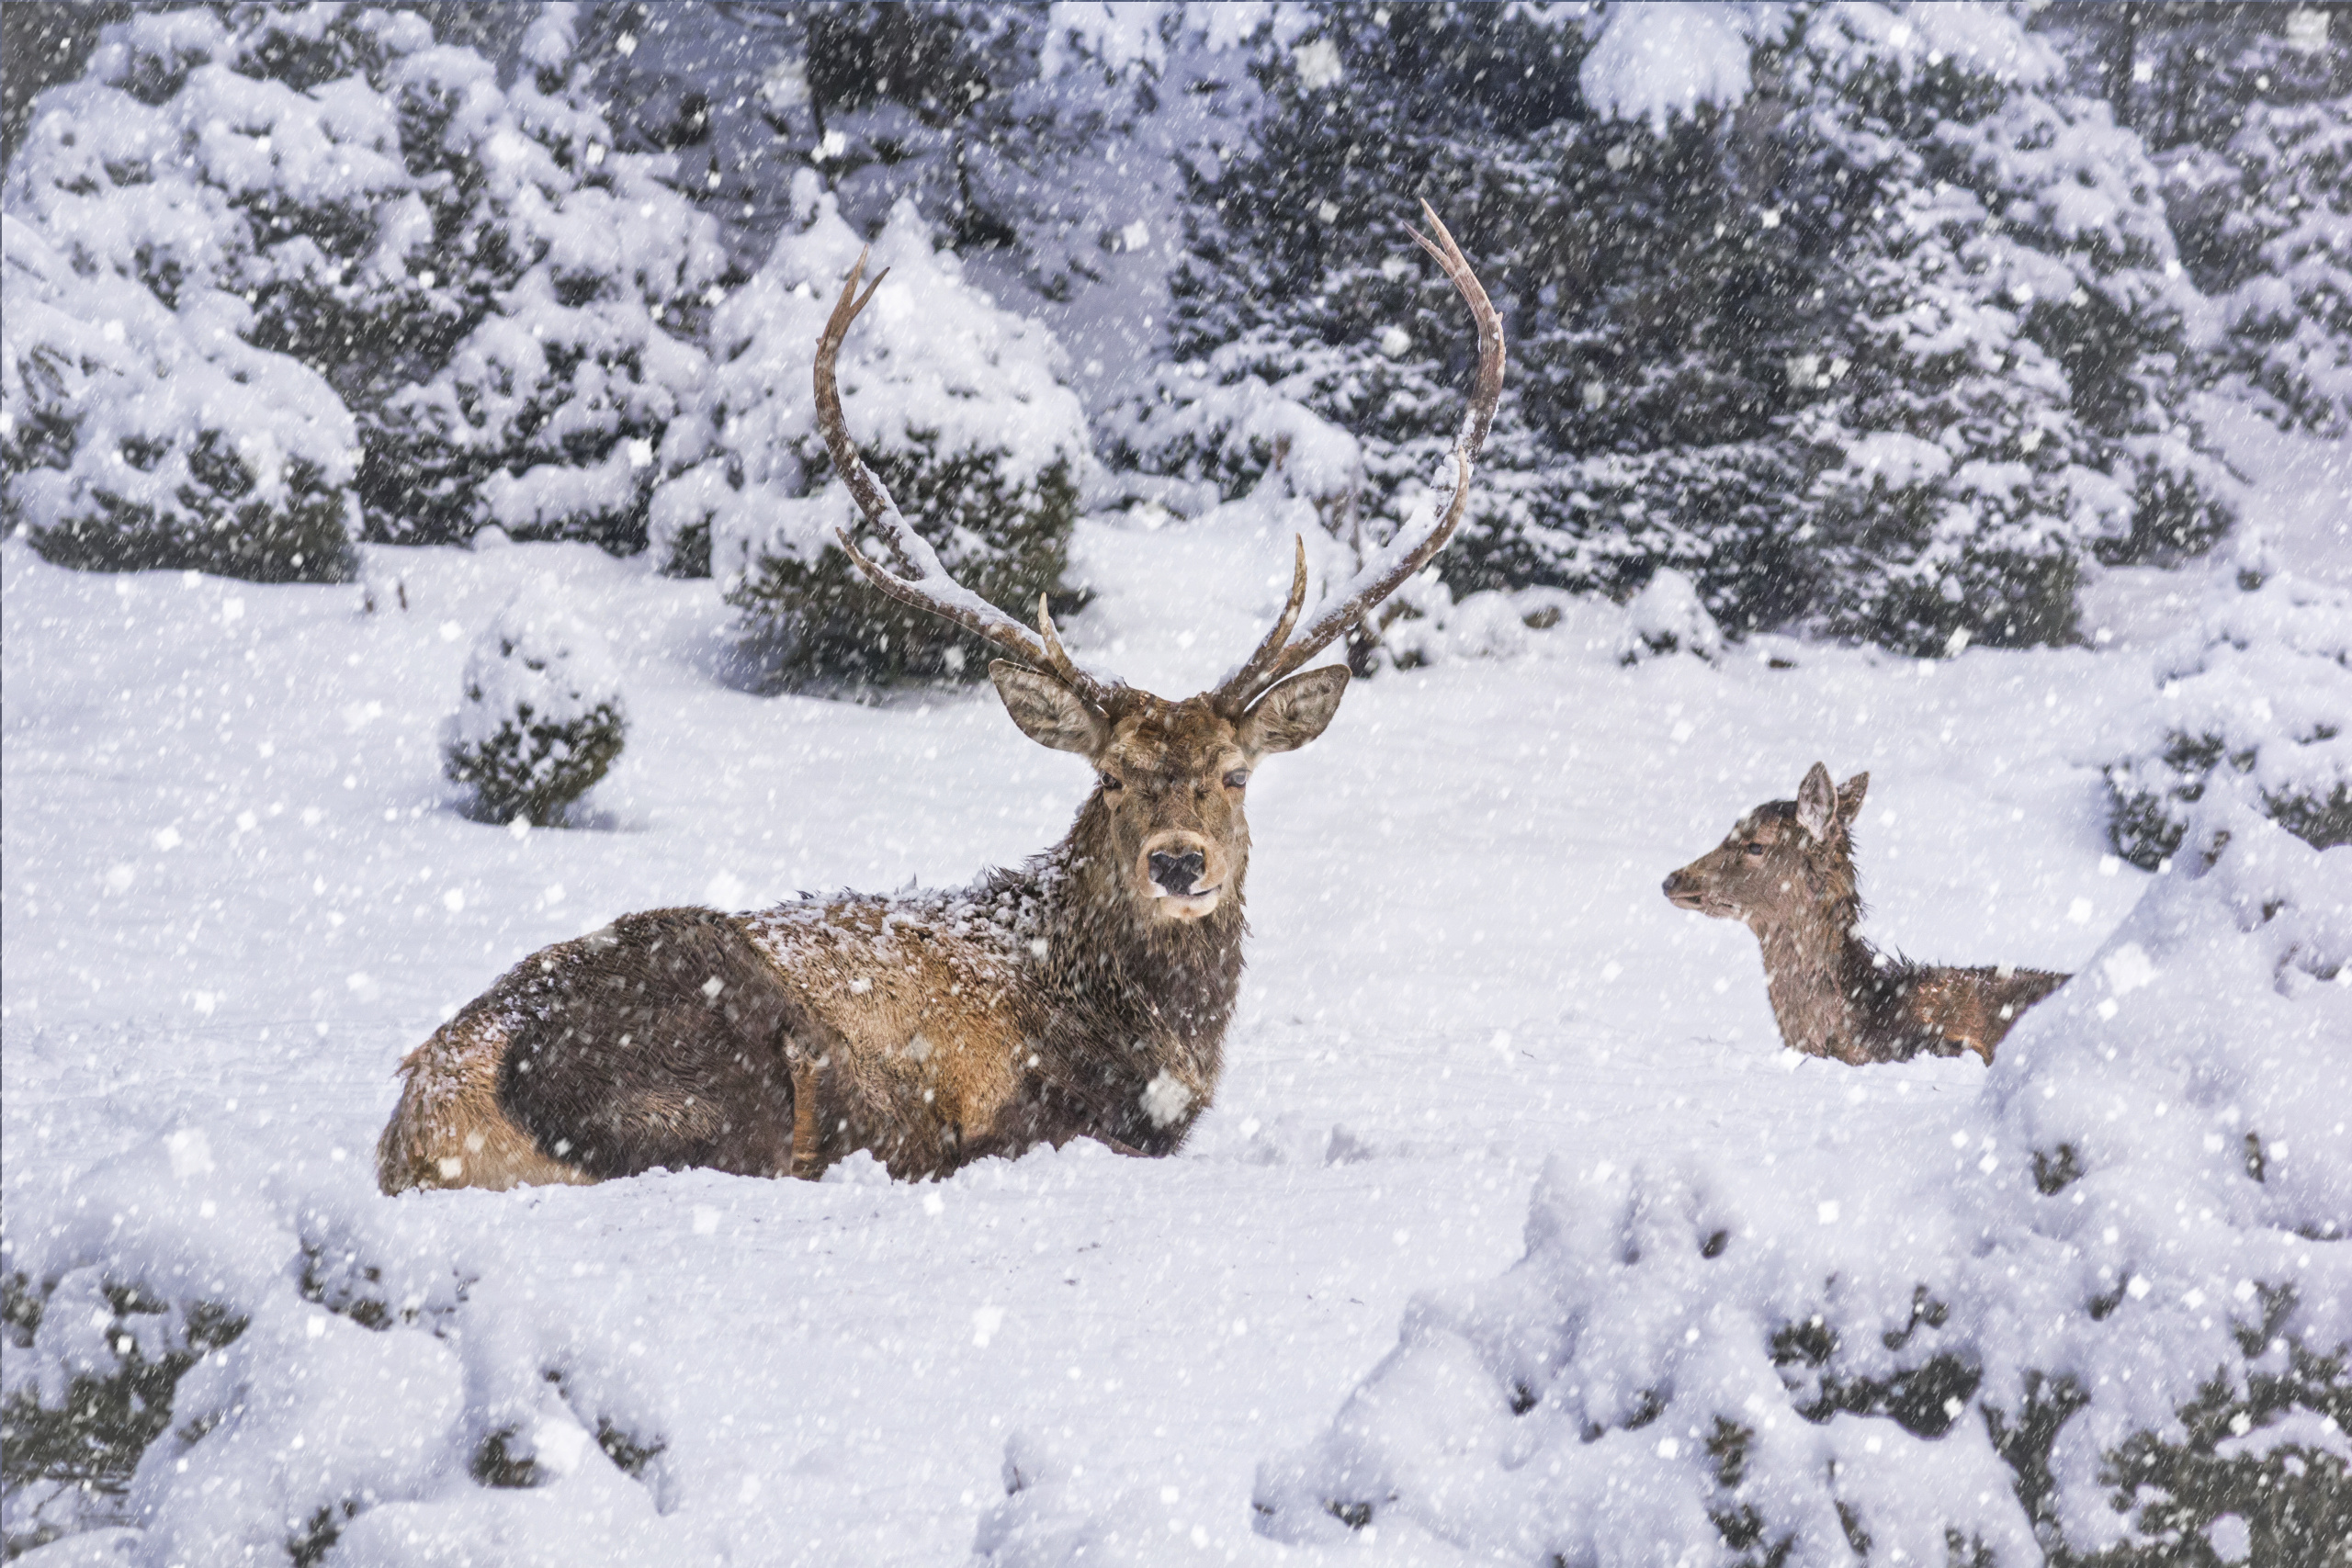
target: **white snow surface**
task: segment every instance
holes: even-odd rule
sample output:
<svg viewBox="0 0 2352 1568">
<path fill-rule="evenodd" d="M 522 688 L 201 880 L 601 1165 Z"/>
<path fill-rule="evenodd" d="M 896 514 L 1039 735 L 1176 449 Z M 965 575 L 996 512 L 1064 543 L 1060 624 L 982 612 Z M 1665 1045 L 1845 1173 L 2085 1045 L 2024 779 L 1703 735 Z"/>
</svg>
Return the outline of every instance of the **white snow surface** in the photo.
<svg viewBox="0 0 2352 1568">
<path fill-rule="evenodd" d="M 139 1281 L 175 1310 L 131 1316 L 158 1352 L 210 1301 L 251 1325 L 183 1379 L 171 1424 L 119 1500 L 17 1495 L 7 1522 L 104 1525 L 28 1562 L 213 1562 L 284 1551 L 290 1521 L 348 1509 L 327 1564 L 589 1563 L 1459 1562 L 1521 1546 L 1532 1494 L 1570 1509 L 1619 1481 L 1649 1488 L 1639 1520 L 1613 1500 L 1623 1551 L 1712 1529 L 1684 1415 L 1755 1397 L 1774 1418 L 1752 1461 L 1797 1506 L 1833 1454 L 1884 1540 L 1926 1543 L 1940 1509 L 2028 1562 L 1974 1414 L 1932 1445 L 1881 1419 L 1793 1420 L 1756 1325 L 1808 1303 L 1857 1329 L 1908 1314 L 1915 1280 L 1948 1293 L 1946 1340 L 1982 1351 L 1988 1395 L 2025 1368 L 2147 1369 L 2143 1388 L 2061 1442 L 2070 1509 L 2086 1464 L 2227 1333 L 2241 1280 L 2298 1280 L 2314 1339 L 2350 1332 L 2344 1247 L 2284 1227 L 2352 1211 L 2352 1158 L 2340 1097 L 2352 987 L 2318 977 L 2351 943 L 2346 850 L 2319 854 L 2245 820 L 2211 874 L 2148 878 L 2104 854 L 2101 723 L 2146 701 L 2170 577 L 2117 572 L 2094 595 L 2121 634 L 2099 649 L 1983 650 L 1925 663 L 1764 637 L 1697 659 L 1618 663 L 1627 615 L 1598 602 L 1481 595 L 1444 612 L 1453 655 L 1356 685 L 1329 734 L 1255 778 L 1250 961 L 1218 1100 L 1181 1156 L 1137 1162 L 1084 1143 L 910 1186 L 857 1158 L 816 1186 L 683 1171 L 580 1189 L 379 1197 L 370 1159 L 403 1053 L 514 962 L 628 910 L 694 902 L 757 908 L 808 889 L 955 886 L 1052 842 L 1088 788 L 1083 761 L 1027 743 L 983 688 L 862 706 L 740 694 L 717 680 L 730 619 L 713 589 L 576 545 L 364 551 L 375 614 L 360 590 L 65 572 L 0 543 L 6 716 L 0 1097 L 5 1268 L 57 1287 L 35 1346 L 6 1354 L 10 1391 L 112 1366 L 98 1287 Z M 2082 971 L 2014 1035 L 1994 1069 L 1942 1059 L 1852 1071 L 1781 1051 L 1748 933 L 1669 907 L 1657 882 L 1815 762 L 1873 774 L 1859 831 L 1871 939 L 1928 959 Z M 611 646 L 633 700 L 633 743 L 568 831 L 493 828 L 462 816 L 432 737 L 479 630 L 542 572 Z M 1098 593 L 1068 634 L 1134 682 L 1174 695 L 1204 687 L 1263 632 L 1288 581 L 1292 501 L 1181 524 L 1082 522 L 1072 570 Z M 1675 1420 L 1578 1444 L 1572 1411 L 1617 1412 L 1658 1366 L 1676 1371 Z M 1495 1369 L 1531 1364 L 1575 1310 L 1582 1337 L 1515 1422 Z M 2035 1195 L 2030 1156 L 2063 1139 L 2083 1147 L 2088 1173 L 2055 1199 Z M 1365 1532 L 1309 1511 L 1374 1472 L 1386 1485 Z M 540 1484 L 492 1489 L 468 1470 L 494 1432 Z M 2094 1332 L 2079 1303 L 2127 1272 L 2152 1284 Z M 2266 1184 L 2233 1176 L 2245 1131 L 2273 1146 Z M 630 1474 L 608 1459 L 599 1430 L 656 1453 Z M 1500 1465 L 1509 1442 L 1564 1467 Z"/>
</svg>

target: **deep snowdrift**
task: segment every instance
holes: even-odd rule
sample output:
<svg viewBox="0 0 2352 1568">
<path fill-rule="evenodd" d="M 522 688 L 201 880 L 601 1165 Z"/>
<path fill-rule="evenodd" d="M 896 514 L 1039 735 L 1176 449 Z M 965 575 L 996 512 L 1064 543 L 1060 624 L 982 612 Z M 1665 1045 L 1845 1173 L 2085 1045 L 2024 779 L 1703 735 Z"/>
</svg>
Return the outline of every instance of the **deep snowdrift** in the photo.
<svg viewBox="0 0 2352 1568">
<path fill-rule="evenodd" d="M 1792 1407 L 1756 1333 L 1800 1308 L 1835 1317 L 1856 1376 L 1897 1365 L 1873 1349 L 1928 1281 L 1950 1309 L 1905 1355 L 1973 1347 L 1988 1404 L 2029 1367 L 2107 1371 L 2105 1357 L 2189 1358 L 2227 1330 L 2238 1281 L 2299 1278 L 2312 1326 L 2328 1262 L 2278 1261 L 2284 1226 L 2345 1211 L 2346 1158 L 2303 1055 L 2343 1048 L 2346 997 L 2307 972 L 2344 944 L 2342 863 L 2246 832 L 2210 876 L 2150 879 L 2104 855 L 2099 725 L 2147 694 L 2147 654 L 2127 625 L 2108 651 L 1984 652 L 1928 664 L 1770 640 L 1622 666 L 1623 613 L 1571 601 L 1539 632 L 1496 603 L 1458 607 L 1420 645 L 1435 664 L 1359 685 L 1328 736 L 1254 783 L 1253 946 L 1224 1091 L 1182 1158 L 1136 1163 L 1080 1145 L 906 1187 L 855 1161 L 819 1186 L 683 1173 L 570 1190 L 379 1199 L 368 1161 L 402 1053 L 515 958 L 628 909 L 696 900 L 745 908 L 813 888 L 956 883 L 1057 837 L 1087 785 L 1082 763 L 1030 746 L 983 693 L 910 694 L 882 708 L 746 695 L 721 685 L 728 621 L 713 592 L 574 546 L 368 553 L 364 591 L 67 573 L 0 545 L 6 610 L 6 1271 L 23 1280 L 6 1386 L 56 1408 L 74 1378 L 191 1365 L 126 1492 L 14 1489 L 7 1529 L 124 1523 L 57 1550 L 195 1564 L 298 1548 L 333 1563 L 818 1562 L 1274 1560 L 1318 1530 L 1418 1561 L 1525 1543 L 1513 1489 L 1557 1485 L 1556 1504 L 1639 1484 L 1620 1544 L 1716 1540 L 1685 1417 Z M 1859 836 L 1873 938 L 1924 957 L 2087 970 L 1984 1071 L 1947 1060 L 1849 1072 L 1779 1052 L 1750 937 L 1669 908 L 1657 879 L 1817 760 L 1874 775 Z M 561 832 L 469 821 L 433 745 L 477 629 L 541 570 L 614 646 L 634 724 L 628 751 Z M 1072 636 L 1135 682 L 1181 694 L 1211 682 L 1263 629 L 1288 574 L 1271 512 L 1238 505 L 1196 525 L 1082 525 L 1074 570 L 1100 591 Z M 1996 1545 L 2018 1539 L 1974 1414 L 1932 1441 L 1880 1420 L 1755 1423 L 1753 1483 L 1814 1529 L 1833 1450 L 1891 1542 L 1923 1533 L 1915 1475 Z M 2105 1269 L 2152 1282 L 2098 1333 L 2057 1325 Z M 2203 1141 L 2233 1103 L 2235 1131 L 2289 1143 L 2259 1186 Z M 1614 1426 L 1665 1368 L 1672 1420 L 1580 1445 L 1576 1411 Z M 2035 1196 L 2030 1156 L 2072 1140 L 2086 1174 L 2053 1199 Z M 1503 1471 L 1506 1440 L 1564 1464 Z M 1349 1404 L 1403 1314 L 1406 1343 Z M 1505 1367 L 1540 1399 L 1514 1427 Z M 1313 1508 L 1372 1503 L 1370 1532 Z"/>
</svg>

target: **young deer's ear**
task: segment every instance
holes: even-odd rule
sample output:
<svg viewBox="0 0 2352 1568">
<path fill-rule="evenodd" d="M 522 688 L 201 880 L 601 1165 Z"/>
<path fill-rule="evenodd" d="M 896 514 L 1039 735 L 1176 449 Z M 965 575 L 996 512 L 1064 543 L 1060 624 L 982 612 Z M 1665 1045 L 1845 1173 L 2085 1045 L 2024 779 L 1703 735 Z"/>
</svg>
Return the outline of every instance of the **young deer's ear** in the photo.
<svg viewBox="0 0 2352 1568">
<path fill-rule="evenodd" d="M 1048 748 L 1079 753 L 1092 759 L 1110 737 L 1107 720 L 1056 678 L 1001 660 L 989 664 L 989 674 L 1012 719 L 1029 738 Z"/>
<path fill-rule="evenodd" d="M 1238 742 L 1250 758 L 1295 750 L 1318 737 L 1335 716 L 1350 677 L 1345 666 L 1329 666 L 1295 674 L 1272 686 L 1244 716 L 1238 726 Z"/>
<path fill-rule="evenodd" d="M 1870 781 L 1870 774 L 1866 772 L 1855 774 L 1838 788 L 1838 816 L 1839 822 L 1850 828 L 1858 816 L 1866 795 Z"/>
<path fill-rule="evenodd" d="M 1818 761 L 1809 770 L 1801 785 L 1796 801 L 1798 821 L 1815 840 L 1826 841 L 1838 816 L 1837 794 L 1826 767 Z"/>
</svg>

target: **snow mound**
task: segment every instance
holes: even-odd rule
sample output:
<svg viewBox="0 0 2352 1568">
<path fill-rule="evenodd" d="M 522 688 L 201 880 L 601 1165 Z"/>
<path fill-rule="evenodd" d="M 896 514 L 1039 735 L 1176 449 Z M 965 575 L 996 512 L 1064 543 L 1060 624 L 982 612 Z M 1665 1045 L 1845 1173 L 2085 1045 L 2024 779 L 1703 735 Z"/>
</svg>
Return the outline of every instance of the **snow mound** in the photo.
<svg viewBox="0 0 2352 1568">
<path fill-rule="evenodd" d="M 2279 1512 L 2248 1476 L 2210 1493 L 2129 1482 L 2118 1455 L 2211 1458 L 2214 1439 L 2275 1431 L 2282 1463 L 2343 1470 L 2337 1439 L 2303 1441 L 2344 1396 L 2340 1348 L 2352 1341 L 2352 1126 L 2340 1098 L 2309 1092 L 2339 1076 L 2352 1027 L 2352 852 L 2321 854 L 2242 808 L 2221 805 L 2230 847 L 2208 873 L 2159 879 L 2082 973 L 2017 1028 L 1957 1133 L 1864 1156 L 1831 1135 L 1750 1161 L 1693 1153 L 1619 1169 L 1555 1155 L 1532 1200 L 1525 1260 L 1490 1285 L 1418 1299 L 1392 1351 L 1310 1447 L 1262 1465 L 1255 1491 L 1261 1531 L 1287 1543 L 1340 1542 L 1353 1530 L 1405 1525 L 1480 1558 L 1602 1563 L 1721 1560 L 1757 1547 L 1800 1563 L 1849 1562 L 1866 1539 L 1872 1560 L 1943 1562 L 1951 1540 L 2006 1564 L 2043 1562 L 2041 1525 L 2085 1554 L 2217 1517 Z"/>
</svg>

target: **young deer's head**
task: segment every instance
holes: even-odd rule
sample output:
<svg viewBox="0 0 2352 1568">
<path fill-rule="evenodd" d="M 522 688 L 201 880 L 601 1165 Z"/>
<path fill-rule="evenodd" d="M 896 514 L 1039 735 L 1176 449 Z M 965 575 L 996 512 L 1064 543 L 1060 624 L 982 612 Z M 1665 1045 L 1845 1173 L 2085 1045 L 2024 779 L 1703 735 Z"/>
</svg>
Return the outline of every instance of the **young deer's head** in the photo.
<svg viewBox="0 0 2352 1568">
<path fill-rule="evenodd" d="M 847 331 L 882 280 L 879 274 L 859 292 L 865 258 L 852 270 L 820 339 L 814 367 L 817 422 L 833 459 L 878 541 L 898 561 L 895 572 L 862 551 L 844 531 L 837 536 L 850 559 L 876 588 L 902 603 L 946 619 L 1012 655 L 989 666 L 997 689 L 1015 724 L 1039 744 L 1085 756 L 1097 773 L 1098 787 L 1080 817 L 1080 832 L 1120 871 L 1121 886 L 1149 921 L 1191 922 L 1237 905 L 1250 850 L 1243 800 L 1250 775 L 1265 756 L 1296 749 L 1319 736 L 1337 711 L 1349 677 L 1343 666 L 1297 671 L 1423 567 L 1451 537 L 1466 507 L 1470 465 L 1488 429 L 1500 389 L 1505 354 L 1498 318 L 1449 232 L 1423 202 L 1435 239 L 1414 233 L 1471 307 L 1481 344 L 1469 408 L 1453 451 L 1456 480 L 1450 504 L 1428 524 L 1400 535 L 1299 626 L 1308 587 L 1303 541 L 1296 548 L 1290 598 L 1272 630 L 1248 660 L 1208 692 L 1173 703 L 1079 665 L 1062 646 L 1042 594 L 1035 628 L 1025 626 L 952 580 L 928 540 L 909 525 L 848 435 L 835 383 L 835 361 Z"/>
<path fill-rule="evenodd" d="M 1835 787 L 1826 768 L 1817 761 L 1804 777 L 1796 799 L 1766 802 L 1741 818 L 1720 846 L 1667 877 L 1662 889 L 1677 907 L 1720 918 L 1740 919 L 1758 931 L 1841 912 L 1849 929 L 1859 908 L 1849 829 L 1864 799 L 1870 780 L 1865 772 Z"/>
</svg>

